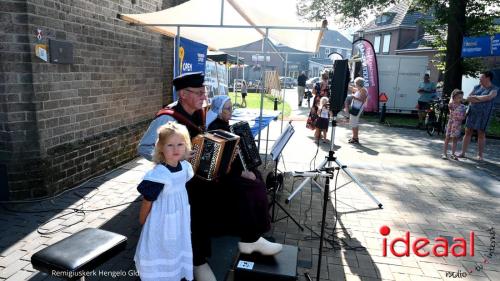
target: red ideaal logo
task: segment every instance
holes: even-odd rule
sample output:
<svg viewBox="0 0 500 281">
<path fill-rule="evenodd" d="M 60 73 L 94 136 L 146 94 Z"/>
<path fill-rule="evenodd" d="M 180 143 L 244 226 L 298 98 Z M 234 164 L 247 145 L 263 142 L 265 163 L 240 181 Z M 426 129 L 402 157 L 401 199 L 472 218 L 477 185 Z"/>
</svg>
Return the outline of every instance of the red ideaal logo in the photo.
<svg viewBox="0 0 500 281">
<path fill-rule="evenodd" d="M 456 257 L 467 256 L 467 241 L 463 238 L 459 237 L 457 238 L 453 238 L 453 243 L 450 248 L 448 240 L 442 237 L 438 237 L 433 240 L 437 243 L 432 248 L 432 254 L 437 257 L 447 257 L 451 251 L 451 255 Z M 403 237 L 394 238 L 390 243 L 389 248 L 392 254 L 397 257 L 410 256 L 410 233 L 408 230 Z M 428 256 L 430 252 L 423 250 L 423 248 L 430 243 L 430 239 L 423 237 L 418 237 L 411 244 L 411 251 L 416 255 L 420 257 Z M 469 255 L 474 257 L 474 232 L 470 230 L 469 239 Z M 405 252 L 399 253 L 394 249 L 397 242 L 402 242 L 405 246 Z M 379 230 L 381 235 L 385 236 L 389 235 L 391 230 L 389 227 L 384 225 Z M 383 257 L 387 256 L 387 238 L 383 238 Z M 444 251 L 437 251 L 441 249 Z"/>
</svg>

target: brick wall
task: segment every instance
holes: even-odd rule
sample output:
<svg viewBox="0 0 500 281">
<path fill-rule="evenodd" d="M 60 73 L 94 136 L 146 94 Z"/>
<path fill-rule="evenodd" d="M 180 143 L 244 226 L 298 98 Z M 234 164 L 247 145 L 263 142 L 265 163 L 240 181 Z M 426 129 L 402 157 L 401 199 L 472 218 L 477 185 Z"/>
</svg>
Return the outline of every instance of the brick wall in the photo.
<svg viewBox="0 0 500 281">
<path fill-rule="evenodd" d="M 116 17 L 117 13 L 140 13 L 156 11 L 169 7 L 181 1 L 167 0 L 75 0 L 71 1 L 49 0 L 34 0 L 16 1 L 2 1 L 0 12 L 0 52 L 0 107 L 0 171 L 7 171 L 0 181 L 0 197 L 15 199 L 50 195 L 127 161 L 135 156 L 135 147 L 151 118 L 161 105 L 171 100 L 171 79 L 173 40 L 139 27 L 129 26 Z M 34 56 L 34 46 L 38 43 L 48 44 L 48 39 L 56 39 L 73 43 L 74 64 L 54 64 L 45 62 Z M 35 36 L 37 28 L 42 30 L 43 38 L 39 42 Z"/>
</svg>

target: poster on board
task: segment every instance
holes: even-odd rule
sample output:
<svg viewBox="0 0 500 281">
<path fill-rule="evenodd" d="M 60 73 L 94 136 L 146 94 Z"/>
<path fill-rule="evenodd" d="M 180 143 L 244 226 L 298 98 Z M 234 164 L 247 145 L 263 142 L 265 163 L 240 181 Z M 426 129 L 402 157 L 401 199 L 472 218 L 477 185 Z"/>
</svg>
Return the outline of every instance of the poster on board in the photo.
<svg viewBox="0 0 500 281">
<path fill-rule="evenodd" d="M 216 95 L 228 95 L 228 87 L 227 78 L 228 72 L 226 67 L 213 61 L 207 61 L 205 71 L 205 84 L 207 88 L 208 98 L 212 98 Z"/>
</svg>

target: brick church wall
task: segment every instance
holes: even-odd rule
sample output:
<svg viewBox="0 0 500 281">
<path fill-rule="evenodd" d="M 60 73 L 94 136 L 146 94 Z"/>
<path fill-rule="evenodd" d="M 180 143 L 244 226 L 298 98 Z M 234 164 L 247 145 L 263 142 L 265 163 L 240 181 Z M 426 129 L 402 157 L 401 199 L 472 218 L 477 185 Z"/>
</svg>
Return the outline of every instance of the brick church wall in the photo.
<svg viewBox="0 0 500 281">
<path fill-rule="evenodd" d="M 117 13 L 139 13 L 152 12 L 167 8 L 180 1 L 169 0 L 66 0 L 34 0 L 16 1 L 2 1 L 0 12 L 0 104 L 0 200 L 11 200 L 40 197 L 54 194 L 128 161 L 136 156 L 136 146 L 155 112 L 165 103 L 171 100 L 171 85 L 173 54 L 173 40 L 141 27 L 130 26 L 117 18 Z M 49 38 L 72 43 L 74 63 L 70 64 L 59 64 L 42 61 L 34 55 L 35 44 L 48 44 Z M 37 29 L 42 29 L 42 40 L 36 39 Z"/>
</svg>

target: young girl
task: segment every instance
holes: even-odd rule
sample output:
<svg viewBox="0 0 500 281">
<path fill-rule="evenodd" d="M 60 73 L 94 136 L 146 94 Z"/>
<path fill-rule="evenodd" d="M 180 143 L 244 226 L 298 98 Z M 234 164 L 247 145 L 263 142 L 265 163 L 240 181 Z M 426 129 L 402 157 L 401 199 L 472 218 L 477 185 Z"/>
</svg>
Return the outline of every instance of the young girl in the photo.
<svg viewBox="0 0 500 281">
<path fill-rule="evenodd" d="M 143 195 L 143 199 L 139 215 L 139 221 L 143 226 L 134 258 L 141 280 L 173 280 L 178 281 L 182 279 L 193 280 L 193 260 L 191 240 L 190 215 L 190 208 L 185 183 L 192 178 L 194 174 L 191 165 L 184 160 L 191 148 L 191 144 L 187 127 L 176 123 L 170 122 L 158 128 L 158 136 L 153 154 L 153 161 L 157 165 L 147 173 L 138 187 L 138 191 Z"/>
<path fill-rule="evenodd" d="M 316 130 L 315 137 L 318 142 L 321 137 L 322 133 L 323 133 L 323 142 L 326 143 L 327 141 L 327 134 L 329 123 L 330 112 L 329 108 L 328 103 L 329 102 L 328 97 L 322 97 L 320 100 L 319 108 L 317 112 L 318 116 L 318 118 L 316 122 Z"/>
<path fill-rule="evenodd" d="M 248 88 L 245 80 L 242 80 L 241 88 L 242 102 L 241 106 L 242 108 L 246 108 L 247 104 L 246 99 L 247 94 L 248 96 Z"/>
<path fill-rule="evenodd" d="M 464 92 L 458 89 L 454 89 L 452 93 L 448 107 L 449 107 L 449 120 L 447 125 L 446 134 L 443 150 L 442 159 L 447 159 L 447 154 L 448 144 L 451 138 L 452 142 L 452 153 L 451 158 L 455 160 L 459 160 L 455 154 L 458 139 L 461 134 L 461 130 L 462 122 L 465 118 L 466 107 L 462 103 Z"/>
</svg>

